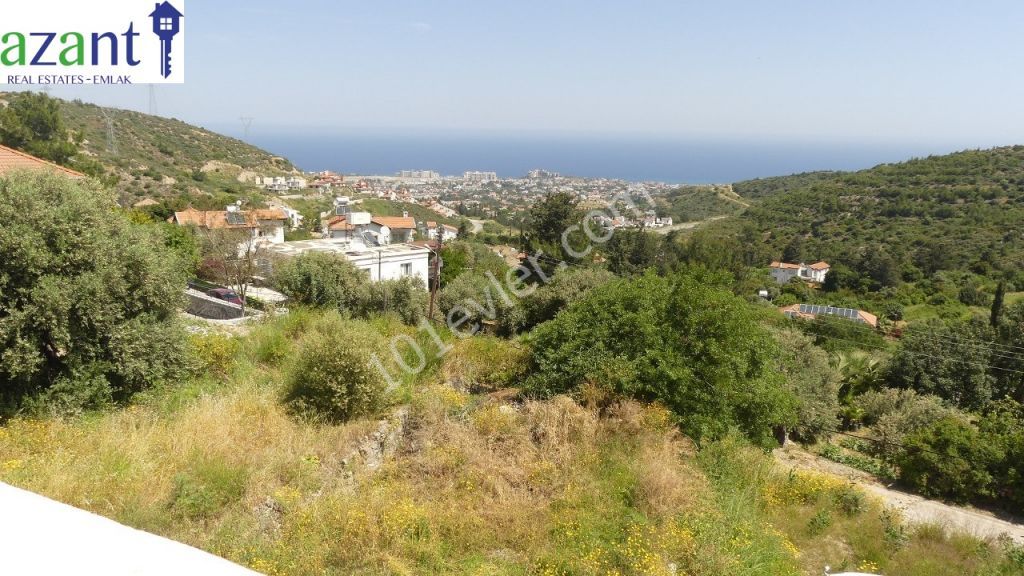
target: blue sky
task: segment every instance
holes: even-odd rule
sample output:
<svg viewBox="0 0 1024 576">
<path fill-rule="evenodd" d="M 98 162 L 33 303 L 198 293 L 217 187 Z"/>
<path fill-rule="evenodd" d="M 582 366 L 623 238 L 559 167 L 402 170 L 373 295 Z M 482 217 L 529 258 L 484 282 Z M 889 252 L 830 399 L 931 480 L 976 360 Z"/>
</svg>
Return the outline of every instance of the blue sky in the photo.
<svg viewBox="0 0 1024 576">
<path fill-rule="evenodd" d="M 761 0 L 533 1 L 345 1 L 311 0 L 231 2 L 192 0 L 187 4 L 187 84 L 158 87 L 159 114 L 211 126 L 236 126 L 239 115 L 255 117 L 254 130 L 307 129 L 379 132 L 454 132 L 636 135 L 659 138 L 836 141 L 867 143 L 931 143 L 956 148 L 1024 143 L 1024 3 L 1017 1 L 890 0 L 886 1 Z M 145 111 L 149 100 L 146 86 L 54 89 L 52 94 Z"/>
</svg>

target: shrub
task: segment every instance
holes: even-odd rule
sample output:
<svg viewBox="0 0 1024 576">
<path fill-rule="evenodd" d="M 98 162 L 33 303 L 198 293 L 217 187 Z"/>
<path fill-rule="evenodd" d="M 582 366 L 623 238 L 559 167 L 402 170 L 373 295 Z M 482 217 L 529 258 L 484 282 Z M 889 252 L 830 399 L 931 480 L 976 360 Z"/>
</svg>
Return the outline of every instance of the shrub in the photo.
<svg viewBox="0 0 1024 576">
<path fill-rule="evenodd" d="M 523 345 L 486 335 L 478 336 L 456 342 L 452 350 L 445 354 L 442 367 L 442 372 L 447 380 L 456 387 L 473 391 L 495 390 L 515 385 L 521 378 L 525 377 L 529 362 L 530 353 Z"/>
<path fill-rule="evenodd" d="M 441 290 L 438 301 L 439 309 L 450 326 L 459 332 L 468 333 L 480 330 L 483 322 L 494 322 L 500 334 L 511 334 L 519 329 L 521 315 L 518 301 L 511 292 L 507 291 L 499 278 L 497 282 L 486 276 L 477 272 L 467 272 L 457 277 Z"/>
<path fill-rule="evenodd" d="M 883 389 L 876 391 L 869 391 L 856 399 L 858 406 L 862 409 L 864 422 L 872 426 L 875 434 L 880 441 L 871 447 L 872 452 L 890 462 L 896 458 L 907 435 L 933 424 L 943 418 L 954 417 L 959 414 L 956 410 L 946 407 L 941 399 L 935 396 L 917 394 L 912 390 Z"/>
<path fill-rule="evenodd" d="M 793 423 L 796 400 L 783 386 L 782 377 L 776 370 L 777 350 L 770 335 L 759 325 L 758 310 L 726 290 L 707 284 L 691 274 L 663 278 L 649 274 L 639 278 L 615 280 L 596 289 L 533 332 L 533 374 L 527 382 L 527 389 L 536 396 L 578 392 L 585 384 L 595 384 L 620 394 L 645 401 L 659 401 L 679 415 L 684 430 L 695 439 L 721 437 L 732 427 L 738 427 L 761 446 L 773 445 L 772 426 Z"/>
<path fill-rule="evenodd" d="M 313 334 L 309 335 L 299 351 L 297 360 L 288 377 L 285 401 L 297 414 L 336 423 L 375 412 L 383 405 L 386 386 L 383 373 L 373 364 L 372 355 L 385 350 L 386 342 L 381 335 L 363 323 L 343 320 L 337 313 L 333 313 L 316 323 Z"/>
<path fill-rule="evenodd" d="M 364 317 L 374 312 L 389 313 L 396 313 L 406 324 L 415 325 L 426 315 L 429 297 L 419 278 L 406 278 L 376 282 L 369 285 L 366 299 L 359 304 L 359 315 Z"/>
<path fill-rule="evenodd" d="M 120 214 L 110 193 L 86 182 L 73 181 L 55 174 L 16 173 L 0 179 L 0 383 L 0 404 L 16 405 L 29 395 L 40 392 L 64 377 L 67 385 L 80 380 L 70 375 L 88 373 L 106 380 L 115 399 L 123 398 L 155 383 L 175 377 L 185 355 L 184 338 L 177 321 L 187 265 L 164 242 L 163 234 L 153 225 L 132 224 Z"/>
<path fill-rule="evenodd" d="M 838 424 L 840 382 L 837 373 L 830 367 L 828 353 L 814 345 L 810 338 L 793 329 L 776 332 L 775 339 L 779 345 L 780 353 L 777 358 L 778 368 L 785 377 L 784 381 L 787 389 L 794 395 L 798 402 L 796 421 L 793 431 L 797 438 L 806 441 L 812 441 L 824 434 L 828 434 L 837 428 Z"/>
<path fill-rule="evenodd" d="M 206 373 L 219 377 L 226 377 L 240 345 L 237 338 L 227 335 L 218 333 L 194 334 L 189 339 L 196 370 L 199 374 Z"/>
<path fill-rule="evenodd" d="M 369 281 L 365 273 L 343 257 L 335 254 L 311 252 L 280 261 L 275 267 L 273 278 L 278 289 L 296 303 L 314 307 L 334 308 L 351 313 L 358 308 L 362 297 L 361 292 Z"/>
<path fill-rule="evenodd" d="M 524 316 L 523 328 L 528 329 L 552 319 L 561 310 L 583 297 L 589 290 L 606 283 L 613 279 L 615 275 L 606 270 L 598 268 L 570 268 L 556 274 L 549 283 L 538 288 L 531 294 L 522 299 L 522 304 Z"/>
<path fill-rule="evenodd" d="M 276 268 L 274 276 L 277 287 L 297 303 L 308 306 L 335 309 L 352 317 L 365 318 L 375 313 L 395 313 L 407 324 L 415 324 L 425 315 L 428 297 L 425 287 L 415 278 L 371 282 L 365 273 L 341 256 L 323 253 L 306 253 L 285 261 Z"/>
<path fill-rule="evenodd" d="M 174 488 L 171 499 L 171 509 L 189 519 L 199 519 L 208 517 L 232 502 L 239 500 L 244 493 L 247 476 L 245 468 L 233 466 L 220 459 L 202 458 L 187 470 L 174 477 Z"/>
<path fill-rule="evenodd" d="M 956 418 L 946 417 L 911 435 L 906 439 L 905 448 L 897 460 L 900 470 L 900 478 L 926 496 L 943 497 L 959 502 L 965 502 L 992 494 L 992 476 L 987 470 L 996 462 L 1004 458 L 998 447 L 986 442 L 973 426 Z"/>
</svg>

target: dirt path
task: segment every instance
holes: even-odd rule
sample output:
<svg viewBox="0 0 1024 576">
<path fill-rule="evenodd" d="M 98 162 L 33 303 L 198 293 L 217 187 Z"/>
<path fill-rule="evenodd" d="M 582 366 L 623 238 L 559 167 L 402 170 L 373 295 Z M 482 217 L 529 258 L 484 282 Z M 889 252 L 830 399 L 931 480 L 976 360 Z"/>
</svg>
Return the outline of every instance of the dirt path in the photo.
<svg viewBox="0 0 1024 576">
<path fill-rule="evenodd" d="M 900 510 L 908 523 L 934 523 L 942 525 L 950 529 L 968 533 L 980 538 L 995 538 L 1005 534 L 1019 544 L 1024 544 L 1024 526 L 998 518 L 988 512 L 972 508 L 949 505 L 888 487 L 872 476 L 859 470 L 822 458 L 791 444 L 774 452 L 777 461 L 784 467 L 818 471 L 846 478 L 856 483 L 869 494 L 881 499 L 886 506 Z"/>
<path fill-rule="evenodd" d="M 716 216 L 704 220 L 687 222 L 672 225 L 667 227 L 655 228 L 648 230 L 661 234 L 667 234 L 672 231 L 681 230 L 689 230 L 697 227 L 703 224 L 708 223 L 726 218 L 728 216 Z"/>
</svg>

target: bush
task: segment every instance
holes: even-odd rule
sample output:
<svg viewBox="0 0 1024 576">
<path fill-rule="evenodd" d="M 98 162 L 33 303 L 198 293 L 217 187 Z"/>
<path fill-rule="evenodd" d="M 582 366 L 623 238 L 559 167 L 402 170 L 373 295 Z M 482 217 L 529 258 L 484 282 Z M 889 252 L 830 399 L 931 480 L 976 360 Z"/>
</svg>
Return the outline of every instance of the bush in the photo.
<svg viewBox="0 0 1024 576">
<path fill-rule="evenodd" d="M 837 374 L 830 365 L 828 353 L 814 345 L 810 338 L 795 330 L 785 330 L 776 333 L 775 338 L 779 346 L 778 369 L 785 377 L 784 381 L 787 388 L 798 401 L 796 423 L 792 433 L 799 439 L 805 441 L 813 441 L 822 435 L 835 431 L 839 424 L 838 415 L 840 410 L 839 399 L 840 382 Z"/>
<path fill-rule="evenodd" d="M 368 286 L 367 297 L 364 301 L 359 303 L 359 315 L 365 317 L 374 312 L 389 313 L 396 313 L 406 324 L 415 325 L 426 315 L 429 296 L 419 279 L 408 277 L 396 280 L 387 280 L 373 283 Z"/>
<path fill-rule="evenodd" d="M 351 313 L 359 309 L 365 287 L 369 282 L 367 275 L 343 257 L 335 254 L 311 252 L 281 261 L 275 267 L 273 278 L 278 289 L 296 303 L 312 307 L 333 308 Z"/>
<path fill-rule="evenodd" d="M 951 417 L 958 417 L 959 413 L 953 409 L 946 407 L 941 399 L 935 396 L 917 394 L 911 390 L 884 389 L 877 391 L 870 391 L 857 398 L 856 402 L 863 412 L 864 423 L 871 425 L 880 442 L 872 443 L 871 452 L 889 462 L 893 462 L 901 453 L 901 447 L 907 435 L 927 427 L 944 418 Z"/>
<path fill-rule="evenodd" d="M 911 435 L 906 439 L 905 448 L 897 460 L 900 470 L 900 479 L 926 496 L 948 498 L 957 502 L 966 502 L 982 497 L 991 496 L 993 479 L 988 470 L 996 462 L 1002 459 L 1003 455 L 997 447 L 985 441 L 973 426 L 956 418 L 946 417 Z"/>
<path fill-rule="evenodd" d="M 352 317 L 365 318 L 376 313 L 395 313 L 410 325 L 417 323 L 425 314 L 428 298 L 425 288 L 419 280 L 412 278 L 371 282 L 365 273 L 341 256 L 325 253 L 306 253 L 279 263 L 273 276 L 278 289 L 299 304 L 321 308 L 332 308 Z"/>
<path fill-rule="evenodd" d="M 111 195 L 89 183 L 71 180 L 55 174 L 16 173 L 0 179 L 0 394 L 0 404 L 15 407 L 28 396 L 41 392 L 59 380 L 66 386 L 105 379 L 115 400 L 124 398 L 155 383 L 175 378 L 185 357 L 184 336 L 177 321 L 187 266 L 174 250 L 166 248 L 164 235 L 154 226 L 133 224 L 121 216 Z M 74 376 L 79 374 L 91 374 L 85 381 Z"/>
<path fill-rule="evenodd" d="M 385 338 L 364 323 L 343 320 L 337 313 L 332 313 L 316 323 L 312 334 L 308 336 L 299 351 L 296 363 L 291 370 L 287 382 L 285 400 L 292 410 L 301 415 L 334 423 L 341 422 L 377 411 L 383 404 L 386 388 L 383 373 L 373 364 L 372 355 L 383 351 L 386 345 Z"/>
<path fill-rule="evenodd" d="M 772 427 L 794 423 L 796 399 L 783 388 L 783 378 L 776 369 L 778 351 L 770 335 L 761 327 L 757 310 L 743 300 L 690 274 L 662 278 L 650 274 L 629 280 L 615 280 L 596 289 L 533 332 L 533 373 L 526 385 L 531 393 L 544 396 L 577 392 L 586 385 L 592 385 L 644 401 L 659 401 L 679 415 L 684 430 L 695 439 L 722 437 L 732 426 L 740 429 L 761 446 L 773 445 Z"/>
<path fill-rule="evenodd" d="M 471 333 L 484 322 L 494 322 L 499 333 L 508 335 L 516 332 L 520 327 L 522 315 L 518 300 L 502 285 L 500 278 L 497 284 L 486 276 L 476 272 L 467 272 L 457 277 L 441 290 L 438 300 L 439 309 L 450 326 L 460 332 Z"/>
<path fill-rule="evenodd" d="M 238 339 L 228 335 L 217 333 L 191 335 L 189 339 L 196 370 L 199 374 L 208 373 L 217 377 L 222 377 L 226 376 L 233 362 L 239 347 Z"/>
<path fill-rule="evenodd" d="M 459 388 L 472 391 L 495 390 L 515 385 L 524 377 L 529 366 L 529 351 L 519 344 L 491 336 L 479 335 L 472 338 L 458 341 L 444 357 L 442 371 L 449 383 Z"/>
<path fill-rule="evenodd" d="M 548 284 L 541 286 L 532 293 L 522 299 L 522 303 L 524 318 L 522 329 L 528 329 L 554 318 L 558 312 L 581 298 L 590 290 L 614 279 L 615 275 L 606 270 L 598 268 L 581 268 L 575 267 L 557 273 Z"/>
</svg>

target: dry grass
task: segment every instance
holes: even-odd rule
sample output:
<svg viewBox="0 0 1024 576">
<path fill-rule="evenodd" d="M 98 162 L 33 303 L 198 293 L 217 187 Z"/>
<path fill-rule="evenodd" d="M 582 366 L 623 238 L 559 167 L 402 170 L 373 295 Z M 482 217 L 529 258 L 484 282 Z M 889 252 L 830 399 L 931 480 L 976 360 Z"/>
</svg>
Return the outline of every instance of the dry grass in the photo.
<svg viewBox="0 0 1024 576">
<path fill-rule="evenodd" d="M 358 451 L 382 428 L 377 418 L 332 427 L 296 419 L 282 408 L 280 383 L 294 350 L 316 318 L 300 312 L 245 335 L 232 362 L 216 362 L 221 377 L 206 376 L 176 388 L 154 391 L 126 409 L 69 420 L 15 420 L 0 429 L 0 479 L 141 528 L 192 544 L 269 574 L 465 574 L 750 575 L 820 574 L 823 563 L 855 567 L 866 560 L 879 563 L 887 574 L 1004 574 L 1005 553 L 996 546 L 927 529 L 909 535 L 900 545 L 887 544 L 886 532 L 900 529 L 883 521 L 874 503 L 855 514 L 843 514 L 842 486 L 818 478 L 783 484 L 765 455 L 734 441 L 706 447 L 697 459 L 695 445 L 677 433 L 672 416 L 662 407 L 606 400 L 586 409 L 567 397 L 510 404 L 462 392 L 443 383 L 470 364 L 464 353 L 417 377 L 395 399 L 408 405 L 408 417 L 391 454 L 373 471 L 364 465 Z M 824 509 L 831 515 L 831 523 L 810 534 L 808 524 Z M 387 320 L 373 324 L 384 333 L 404 330 Z"/>
</svg>

